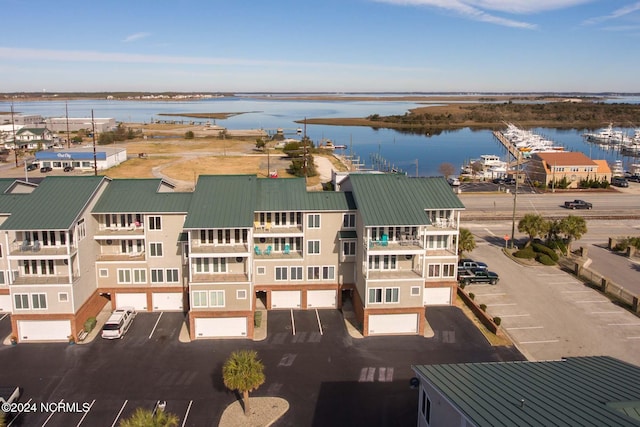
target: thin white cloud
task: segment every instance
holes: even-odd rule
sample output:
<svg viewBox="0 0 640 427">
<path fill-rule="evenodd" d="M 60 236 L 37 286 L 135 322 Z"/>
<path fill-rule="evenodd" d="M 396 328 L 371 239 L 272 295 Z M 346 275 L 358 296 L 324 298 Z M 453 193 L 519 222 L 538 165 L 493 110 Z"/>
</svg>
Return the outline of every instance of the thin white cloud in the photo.
<svg viewBox="0 0 640 427">
<path fill-rule="evenodd" d="M 534 29 L 538 26 L 532 23 L 498 16 L 486 11 L 498 12 L 512 14 L 530 14 L 552 10 L 562 9 L 589 2 L 594 0 L 539 0 L 535 1 L 527 0 L 372 0 L 379 2 L 397 5 L 408 6 L 413 6 L 434 7 L 454 12 L 470 19 L 510 27 L 528 29 Z"/>
<path fill-rule="evenodd" d="M 640 2 L 636 2 L 636 3 L 628 5 L 624 7 L 617 9 L 611 13 L 607 15 L 591 18 L 583 22 L 583 24 L 588 25 L 596 24 L 602 22 L 617 19 L 638 11 L 640 10 Z"/>
<path fill-rule="evenodd" d="M 124 39 L 122 41 L 127 43 L 142 39 L 150 36 L 152 34 L 145 32 L 137 32 L 139 33 L 135 33 L 128 36 Z"/>
<path fill-rule="evenodd" d="M 422 67 L 405 67 L 371 64 L 354 64 L 319 62 L 304 62 L 269 60 L 259 60 L 236 58 L 198 57 L 182 56 L 137 54 L 91 51 L 76 51 L 20 48 L 0 47 L 0 59 L 14 63 L 21 60 L 29 60 L 61 62 L 94 63 L 98 62 L 152 64 L 183 65 L 249 66 L 274 67 L 336 68 L 347 69 L 373 69 L 393 71 L 412 72 L 418 71 L 427 72 L 434 70 Z"/>
</svg>

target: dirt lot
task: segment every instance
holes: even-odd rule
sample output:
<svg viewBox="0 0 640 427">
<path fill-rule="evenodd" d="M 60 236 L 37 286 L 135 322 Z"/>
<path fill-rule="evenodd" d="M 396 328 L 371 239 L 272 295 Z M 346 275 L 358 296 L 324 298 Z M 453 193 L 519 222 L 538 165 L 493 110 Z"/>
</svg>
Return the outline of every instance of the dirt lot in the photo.
<svg viewBox="0 0 640 427">
<path fill-rule="evenodd" d="M 126 148 L 129 159 L 121 165 L 99 173 L 114 178 L 141 178 L 162 177 L 175 184 L 178 190 L 192 190 L 199 174 L 256 174 L 260 177 L 268 177 L 270 171 L 276 171 L 279 177 L 292 177 L 287 171 L 291 161 L 279 150 L 271 149 L 268 154 L 255 148 L 256 139 L 260 136 L 254 131 L 238 131 L 237 134 L 246 134 L 241 137 L 233 136 L 222 139 L 207 134 L 208 130 L 201 126 L 179 125 L 149 125 L 129 124 L 132 129 L 142 129 L 146 137 L 114 145 Z M 24 178 L 24 160 L 21 158 L 18 169 L 12 161 L 0 166 L 0 177 L 13 177 Z M 43 174 L 36 170 L 27 173 L 29 177 L 40 178 L 49 175 L 93 174 L 93 171 L 81 171 L 77 170 L 70 172 L 55 171 Z M 327 154 L 328 162 L 323 160 L 322 164 L 329 168 L 344 169 L 334 156 Z M 308 186 L 313 187 L 320 183 L 320 176 L 308 178 Z M 184 139 L 183 134 L 189 130 L 194 131 L 195 139 Z M 326 157 L 317 153 L 315 157 Z M 328 173 L 325 171 L 324 180 Z"/>
</svg>

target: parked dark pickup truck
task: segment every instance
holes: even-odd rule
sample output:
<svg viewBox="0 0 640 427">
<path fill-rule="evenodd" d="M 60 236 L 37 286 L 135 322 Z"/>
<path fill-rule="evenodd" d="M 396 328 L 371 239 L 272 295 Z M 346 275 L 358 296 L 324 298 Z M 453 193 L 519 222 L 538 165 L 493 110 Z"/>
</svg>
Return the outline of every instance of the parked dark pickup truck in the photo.
<svg viewBox="0 0 640 427">
<path fill-rule="evenodd" d="M 574 200 L 572 201 L 567 201 L 564 203 L 564 207 L 568 209 L 592 209 L 592 204 L 588 202 L 581 200 Z"/>
<path fill-rule="evenodd" d="M 499 276 L 495 273 L 487 270 L 481 269 L 459 269 L 458 274 L 458 279 L 461 284 L 466 285 L 473 283 L 489 283 L 493 285 L 497 284 L 499 280 Z"/>
</svg>

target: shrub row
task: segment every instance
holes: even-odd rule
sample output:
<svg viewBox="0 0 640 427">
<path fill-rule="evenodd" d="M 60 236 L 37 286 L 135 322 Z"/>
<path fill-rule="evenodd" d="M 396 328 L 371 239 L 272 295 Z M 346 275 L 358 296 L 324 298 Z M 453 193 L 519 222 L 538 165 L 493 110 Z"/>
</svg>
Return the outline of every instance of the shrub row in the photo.
<svg viewBox="0 0 640 427">
<path fill-rule="evenodd" d="M 543 254 L 547 255 L 550 258 L 555 262 L 557 262 L 559 258 L 557 254 L 554 250 L 543 245 L 538 243 L 533 243 L 532 246 L 534 251 Z"/>
</svg>

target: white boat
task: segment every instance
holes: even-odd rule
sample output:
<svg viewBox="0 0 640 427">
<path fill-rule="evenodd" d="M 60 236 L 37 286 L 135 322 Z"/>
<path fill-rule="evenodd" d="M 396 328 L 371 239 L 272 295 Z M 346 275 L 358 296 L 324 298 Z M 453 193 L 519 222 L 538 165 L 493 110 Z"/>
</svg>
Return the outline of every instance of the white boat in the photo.
<svg viewBox="0 0 640 427">
<path fill-rule="evenodd" d="M 600 130 L 600 131 L 592 133 L 586 133 L 582 135 L 587 139 L 587 141 L 600 143 L 613 144 L 620 144 L 631 139 L 627 136 L 621 131 L 612 129 L 614 128 L 611 122 L 608 127 Z"/>
<path fill-rule="evenodd" d="M 501 160 L 499 156 L 495 155 L 481 155 L 479 159 L 470 160 L 468 164 L 464 165 L 461 169 L 462 173 L 490 179 L 506 176 L 508 163 Z"/>
</svg>

